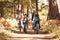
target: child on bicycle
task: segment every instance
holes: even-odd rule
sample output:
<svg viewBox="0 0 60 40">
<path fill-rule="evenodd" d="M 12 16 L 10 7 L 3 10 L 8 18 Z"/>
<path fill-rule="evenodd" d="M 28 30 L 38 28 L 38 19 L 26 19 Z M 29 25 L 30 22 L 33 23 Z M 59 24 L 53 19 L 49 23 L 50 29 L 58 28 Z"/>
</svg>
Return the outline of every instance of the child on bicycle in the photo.
<svg viewBox="0 0 60 40">
<path fill-rule="evenodd" d="M 28 28 L 27 24 L 28 26 L 28 19 L 27 14 L 24 14 L 23 25 L 24 23 L 24 31 L 25 33 L 27 28 Z"/>
</svg>

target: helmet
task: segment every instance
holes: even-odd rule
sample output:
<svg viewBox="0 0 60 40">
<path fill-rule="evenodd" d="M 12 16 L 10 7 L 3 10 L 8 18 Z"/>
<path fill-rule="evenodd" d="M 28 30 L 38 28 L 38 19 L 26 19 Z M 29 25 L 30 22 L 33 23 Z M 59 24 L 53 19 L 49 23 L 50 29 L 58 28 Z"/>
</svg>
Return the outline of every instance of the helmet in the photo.
<svg viewBox="0 0 60 40">
<path fill-rule="evenodd" d="M 34 10 L 33 11 L 32 13 L 36 13 L 38 11 Z"/>
</svg>

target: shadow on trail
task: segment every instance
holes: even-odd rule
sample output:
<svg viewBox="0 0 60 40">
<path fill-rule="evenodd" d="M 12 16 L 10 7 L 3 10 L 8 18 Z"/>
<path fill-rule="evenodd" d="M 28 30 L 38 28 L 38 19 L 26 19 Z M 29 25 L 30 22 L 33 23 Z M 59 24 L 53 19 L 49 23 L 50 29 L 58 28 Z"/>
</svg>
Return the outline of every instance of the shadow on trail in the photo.
<svg viewBox="0 0 60 40">
<path fill-rule="evenodd" d="M 29 31 L 26 32 L 26 33 L 22 31 L 18 31 L 12 30 L 12 32 L 19 34 L 37 34 L 33 31 L 35 30 Z M 49 34 L 46 30 L 46 32 L 41 31 L 40 30 L 38 34 Z"/>
</svg>

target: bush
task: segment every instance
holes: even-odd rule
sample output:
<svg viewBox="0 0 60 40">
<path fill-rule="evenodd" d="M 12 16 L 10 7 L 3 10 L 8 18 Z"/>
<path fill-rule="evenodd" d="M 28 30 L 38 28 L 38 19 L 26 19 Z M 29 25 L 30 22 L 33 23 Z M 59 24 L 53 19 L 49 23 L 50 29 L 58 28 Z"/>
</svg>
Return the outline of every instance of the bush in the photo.
<svg viewBox="0 0 60 40">
<path fill-rule="evenodd" d="M 56 34 L 59 39 L 60 39 L 60 27 L 59 22 L 54 21 L 50 20 L 52 21 L 47 21 L 45 25 L 43 25 L 42 29 L 43 27 L 43 31 L 47 31 L 48 33 L 52 33 Z"/>
<path fill-rule="evenodd" d="M 3 25 L 0 25 L 0 40 L 8 40 L 6 39 L 10 37 L 10 35 L 8 35 L 9 32 L 6 30 L 5 29 Z M 8 33 L 7 33 L 7 32 L 8 32 Z"/>
</svg>

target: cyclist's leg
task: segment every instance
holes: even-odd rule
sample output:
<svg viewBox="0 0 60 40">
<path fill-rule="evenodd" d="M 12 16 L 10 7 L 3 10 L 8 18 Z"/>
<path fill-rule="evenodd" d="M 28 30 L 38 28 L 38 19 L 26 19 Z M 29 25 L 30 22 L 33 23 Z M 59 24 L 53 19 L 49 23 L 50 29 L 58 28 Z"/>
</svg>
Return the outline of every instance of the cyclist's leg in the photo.
<svg viewBox="0 0 60 40">
<path fill-rule="evenodd" d="M 33 30 L 34 29 L 34 25 L 35 25 L 33 21 L 32 26 Z"/>
<path fill-rule="evenodd" d="M 38 25 L 39 25 L 38 29 L 40 29 L 40 22 L 38 20 Z"/>
<path fill-rule="evenodd" d="M 25 30 L 25 22 L 24 24 L 24 32 Z"/>
<path fill-rule="evenodd" d="M 27 28 L 26 24 L 24 24 L 24 32 L 26 32 L 26 28 Z"/>
<path fill-rule="evenodd" d="M 22 28 L 21 23 L 21 21 L 19 21 L 19 28 Z"/>
<path fill-rule="evenodd" d="M 38 21 L 36 22 L 37 34 L 38 34 L 40 29 L 39 26 L 39 22 Z"/>
<path fill-rule="evenodd" d="M 26 30 L 28 27 L 28 23 L 26 21 Z"/>
<path fill-rule="evenodd" d="M 21 31 L 21 21 L 19 21 L 19 24 L 18 22 L 20 33 Z"/>
</svg>

